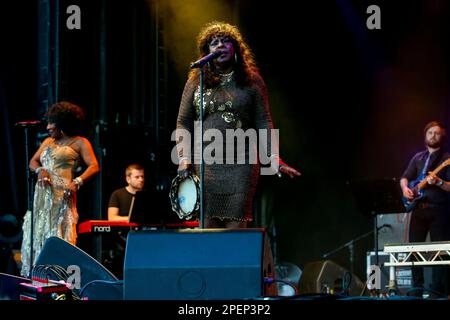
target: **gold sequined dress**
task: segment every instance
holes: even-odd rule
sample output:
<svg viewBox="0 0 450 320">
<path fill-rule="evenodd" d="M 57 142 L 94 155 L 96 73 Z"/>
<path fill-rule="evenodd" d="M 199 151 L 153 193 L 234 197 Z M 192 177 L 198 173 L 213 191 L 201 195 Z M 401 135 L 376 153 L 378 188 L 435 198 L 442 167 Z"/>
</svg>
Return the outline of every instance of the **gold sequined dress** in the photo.
<svg viewBox="0 0 450 320">
<path fill-rule="evenodd" d="M 256 144 L 247 143 L 243 155 L 241 155 L 234 144 L 233 164 L 226 163 L 227 152 L 224 151 L 224 163 L 207 163 L 208 147 L 214 140 L 204 142 L 204 213 L 206 217 L 239 221 L 253 221 L 252 206 L 259 175 L 259 163 L 249 159 L 256 154 Z M 243 87 L 238 85 L 232 73 L 222 79 L 221 83 L 216 88 L 203 88 L 204 109 L 203 126 L 204 133 L 213 128 L 212 134 L 219 133 L 223 136 L 223 150 L 229 150 L 230 144 L 236 143 L 225 138 L 227 129 L 235 130 L 240 129 L 245 131 L 249 129 L 273 129 L 269 108 L 267 90 L 263 79 L 257 74 L 253 74 L 249 83 Z M 177 129 L 184 129 L 188 131 L 194 136 L 199 127 L 193 124 L 198 121 L 200 106 L 200 91 L 198 79 L 190 78 L 186 83 L 181 101 L 177 122 Z M 195 142 L 191 143 L 193 151 L 191 160 L 194 164 L 195 171 L 199 176 L 199 165 L 195 163 L 194 159 L 199 159 L 199 139 L 195 139 Z M 241 156 L 245 156 L 246 161 L 243 165 L 237 160 Z M 180 148 L 187 151 L 188 147 L 183 141 Z M 182 151 L 179 156 L 184 156 Z"/>
<path fill-rule="evenodd" d="M 33 262 L 35 262 L 39 255 L 46 240 L 52 236 L 57 236 L 75 245 L 76 241 L 76 226 L 78 219 L 78 214 L 76 208 L 76 196 L 64 192 L 68 183 L 73 180 L 75 169 L 79 160 L 79 154 L 71 147 L 67 145 L 60 146 L 53 142 L 46 147 L 41 154 L 40 161 L 43 168 L 49 173 L 52 184 L 51 186 L 43 186 L 38 182 L 35 187 L 33 207 L 34 234 L 33 239 Z M 24 219 L 23 230 L 23 240 L 21 249 L 22 261 L 22 267 L 21 274 L 28 277 L 30 270 L 30 232 L 31 212 L 27 212 Z"/>
</svg>

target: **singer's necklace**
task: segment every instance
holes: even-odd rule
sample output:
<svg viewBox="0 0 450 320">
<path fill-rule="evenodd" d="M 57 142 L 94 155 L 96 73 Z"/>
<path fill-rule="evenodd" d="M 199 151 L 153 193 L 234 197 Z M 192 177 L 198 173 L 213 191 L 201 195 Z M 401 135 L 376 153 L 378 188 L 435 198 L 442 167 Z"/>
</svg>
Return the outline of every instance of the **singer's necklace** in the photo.
<svg viewBox="0 0 450 320">
<path fill-rule="evenodd" d="M 223 74 L 221 73 L 218 74 L 222 77 L 230 77 L 234 72 L 234 70 L 231 71 L 231 72 L 225 74 L 224 72 Z"/>
<path fill-rule="evenodd" d="M 234 70 L 226 74 L 219 74 L 219 75 L 221 79 L 221 85 L 223 85 L 231 81 L 232 77 L 234 73 Z"/>
</svg>

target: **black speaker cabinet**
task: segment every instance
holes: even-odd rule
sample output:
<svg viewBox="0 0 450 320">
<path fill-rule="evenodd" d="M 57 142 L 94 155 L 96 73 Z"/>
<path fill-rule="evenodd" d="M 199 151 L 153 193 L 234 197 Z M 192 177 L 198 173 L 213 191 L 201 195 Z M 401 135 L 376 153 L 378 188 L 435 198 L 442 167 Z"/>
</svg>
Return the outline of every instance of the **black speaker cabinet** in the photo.
<svg viewBox="0 0 450 320">
<path fill-rule="evenodd" d="M 128 236 L 125 258 L 124 283 L 124 299 L 158 299 L 178 300 L 183 299 L 239 299 L 254 298 L 263 296 L 267 290 L 263 277 L 273 277 L 274 271 L 272 267 L 270 249 L 263 229 L 190 229 L 185 230 L 150 231 L 144 232 L 130 232 Z"/>
</svg>

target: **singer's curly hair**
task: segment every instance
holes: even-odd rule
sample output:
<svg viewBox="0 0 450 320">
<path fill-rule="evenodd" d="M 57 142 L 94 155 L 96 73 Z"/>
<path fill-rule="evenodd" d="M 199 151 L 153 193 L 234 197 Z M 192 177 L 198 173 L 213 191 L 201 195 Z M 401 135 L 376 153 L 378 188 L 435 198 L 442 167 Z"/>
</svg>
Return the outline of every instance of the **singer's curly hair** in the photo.
<svg viewBox="0 0 450 320">
<path fill-rule="evenodd" d="M 85 114 L 82 108 L 72 103 L 66 101 L 62 101 L 54 104 L 49 108 L 45 116 L 48 122 L 55 124 L 56 127 L 64 132 L 66 135 L 71 136 L 80 135 L 83 131 L 83 126 L 85 118 Z"/>
<path fill-rule="evenodd" d="M 234 70 L 237 82 L 239 85 L 243 85 L 249 82 L 252 78 L 252 74 L 259 73 L 253 54 L 237 27 L 224 22 L 213 21 L 205 25 L 198 34 L 197 39 L 198 59 L 199 59 L 209 54 L 209 45 L 213 37 L 229 37 L 233 44 L 234 50 L 236 54 L 236 58 Z M 220 81 L 219 75 L 216 73 L 212 64 L 208 63 L 204 68 L 205 82 L 206 86 L 209 87 L 217 85 Z M 199 75 L 199 69 L 193 69 L 189 74 L 189 78 L 193 78 L 197 79 Z"/>
</svg>

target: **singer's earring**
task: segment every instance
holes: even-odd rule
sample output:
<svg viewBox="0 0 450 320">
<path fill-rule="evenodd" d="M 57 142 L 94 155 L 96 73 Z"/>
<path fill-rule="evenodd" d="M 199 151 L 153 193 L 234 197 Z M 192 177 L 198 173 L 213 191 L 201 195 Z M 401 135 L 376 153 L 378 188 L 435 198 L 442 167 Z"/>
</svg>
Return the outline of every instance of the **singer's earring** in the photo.
<svg viewBox="0 0 450 320">
<path fill-rule="evenodd" d="M 238 60 L 237 54 L 235 52 L 234 56 L 235 64 L 237 64 Z"/>
<path fill-rule="evenodd" d="M 206 64 L 208 69 L 212 69 L 211 68 L 209 60 Z"/>
</svg>

